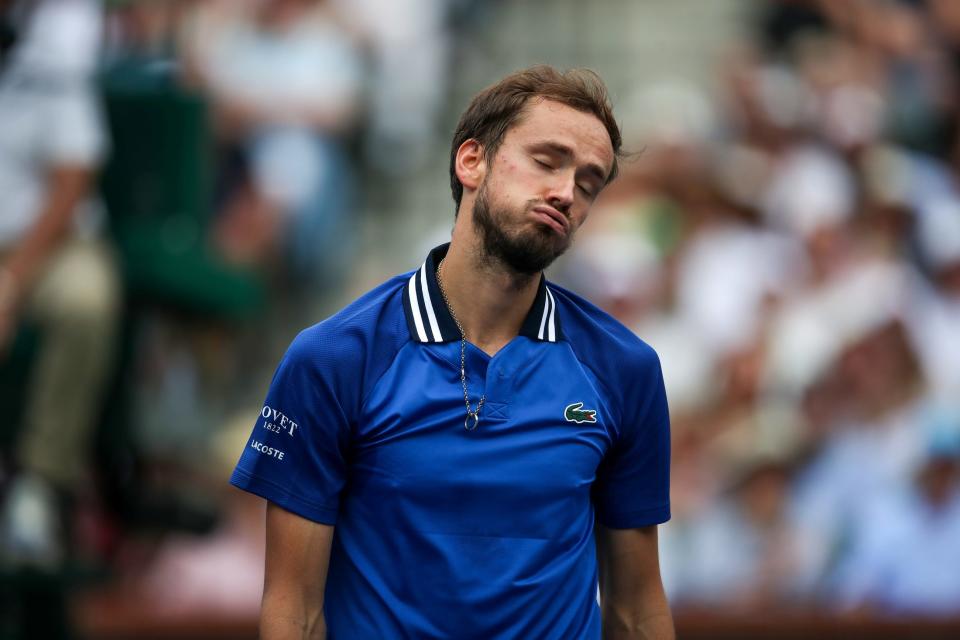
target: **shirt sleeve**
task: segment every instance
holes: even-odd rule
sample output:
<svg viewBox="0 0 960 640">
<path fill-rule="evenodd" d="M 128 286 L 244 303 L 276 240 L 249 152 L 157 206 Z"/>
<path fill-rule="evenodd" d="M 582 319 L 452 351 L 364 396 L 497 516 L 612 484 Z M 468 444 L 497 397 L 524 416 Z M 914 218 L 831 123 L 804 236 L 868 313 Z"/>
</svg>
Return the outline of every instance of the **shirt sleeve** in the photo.
<svg viewBox="0 0 960 640">
<path fill-rule="evenodd" d="M 66 90 L 53 102 L 49 116 L 49 125 L 44 129 L 41 145 L 41 153 L 47 166 L 66 165 L 73 165 L 93 168 L 99 165 L 105 156 L 108 147 L 107 136 L 99 104 L 92 90 L 85 86 L 78 86 Z"/>
<path fill-rule="evenodd" d="M 230 480 L 233 485 L 262 497 L 302 517 L 325 524 L 335 524 L 340 498 L 346 479 L 346 453 L 350 443 L 353 399 L 358 393 L 348 386 L 360 378 L 358 371 L 360 360 L 355 350 L 337 348 L 337 341 L 323 331 L 322 324 L 300 334 L 293 342 L 279 365 L 245 448 Z"/>
<path fill-rule="evenodd" d="M 659 360 L 653 350 L 645 346 L 645 352 L 633 363 L 634 375 L 620 376 L 623 381 L 622 412 L 617 436 L 609 452 L 600 466 L 594 488 L 594 501 L 598 521 L 605 526 L 618 529 L 635 528 L 663 523 L 670 519 L 669 483 L 670 443 L 670 424 L 664 384 Z"/>
</svg>

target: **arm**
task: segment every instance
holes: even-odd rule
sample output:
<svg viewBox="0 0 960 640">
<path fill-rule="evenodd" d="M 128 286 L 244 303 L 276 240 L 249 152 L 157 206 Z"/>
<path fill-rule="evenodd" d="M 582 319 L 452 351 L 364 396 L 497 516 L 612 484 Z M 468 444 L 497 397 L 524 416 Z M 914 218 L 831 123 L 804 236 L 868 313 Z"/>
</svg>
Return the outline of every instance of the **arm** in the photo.
<svg viewBox="0 0 960 640">
<path fill-rule="evenodd" d="M 67 234 L 76 208 L 87 194 L 95 172 L 87 166 L 60 166 L 51 169 L 48 179 L 48 196 L 35 224 L 9 255 L 4 265 L 17 278 L 18 282 L 29 284 L 49 256 L 59 245 Z"/>
<path fill-rule="evenodd" d="M 36 222 L 24 238 L 20 240 L 11 252 L 0 265 L 0 350 L 4 346 L 15 326 L 18 306 L 29 290 L 45 262 L 61 243 L 69 231 L 74 212 L 89 190 L 94 174 L 91 168 L 79 165 L 64 165 L 52 168 L 48 180 L 47 197 Z"/>
<path fill-rule="evenodd" d="M 310 521 L 283 509 L 269 501 L 266 516 L 266 552 L 265 575 L 260 624 L 260 637 L 264 640 L 321 640 L 326 638 L 326 627 L 323 616 L 323 599 L 330 551 L 334 527 Z"/>
<path fill-rule="evenodd" d="M 608 640 L 672 640 L 675 636 L 671 614 L 661 580 L 659 568 L 657 532 L 656 526 L 633 529 L 609 529 L 597 523 L 596 530 L 603 625 L 603 639 Z"/>
</svg>

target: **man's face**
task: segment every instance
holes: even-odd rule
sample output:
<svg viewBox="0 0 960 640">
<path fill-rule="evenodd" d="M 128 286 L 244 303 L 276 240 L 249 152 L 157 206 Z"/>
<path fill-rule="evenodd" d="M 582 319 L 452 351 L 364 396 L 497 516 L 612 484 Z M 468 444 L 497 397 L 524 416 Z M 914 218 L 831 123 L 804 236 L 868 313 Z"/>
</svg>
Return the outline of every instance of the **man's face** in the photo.
<svg viewBox="0 0 960 640">
<path fill-rule="evenodd" d="M 487 159 L 488 170 L 478 190 L 473 211 L 473 219 L 487 255 L 519 273 L 534 274 L 544 269 L 569 247 L 576 231 L 585 220 L 590 208 L 612 170 L 614 155 L 609 135 L 601 122 L 595 116 L 549 100 L 537 100 L 527 106 L 519 122 L 509 129 L 494 156 Z"/>
</svg>

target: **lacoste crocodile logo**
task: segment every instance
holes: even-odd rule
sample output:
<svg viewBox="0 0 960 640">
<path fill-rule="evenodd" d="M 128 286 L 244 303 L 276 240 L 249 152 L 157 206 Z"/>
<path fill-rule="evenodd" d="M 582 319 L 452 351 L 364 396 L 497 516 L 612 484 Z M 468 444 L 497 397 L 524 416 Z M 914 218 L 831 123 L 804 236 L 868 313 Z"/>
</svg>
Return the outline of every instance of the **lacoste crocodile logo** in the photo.
<svg viewBox="0 0 960 640">
<path fill-rule="evenodd" d="M 596 410 L 588 409 L 582 409 L 583 405 L 583 402 L 579 402 L 568 405 L 565 409 L 564 414 L 565 419 L 570 422 L 581 423 L 596 423 Z"/>
</svg>

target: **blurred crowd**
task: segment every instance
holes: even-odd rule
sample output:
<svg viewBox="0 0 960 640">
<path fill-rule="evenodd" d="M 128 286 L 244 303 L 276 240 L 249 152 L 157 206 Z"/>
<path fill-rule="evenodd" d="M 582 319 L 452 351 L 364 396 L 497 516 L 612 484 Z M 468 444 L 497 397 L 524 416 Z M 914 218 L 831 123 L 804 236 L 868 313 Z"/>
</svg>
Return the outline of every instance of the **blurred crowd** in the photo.
<svg viewBox="0 0 960 640">
<path fill-rule="evenodd" d="M 215 148 L 215 219 L 212 237 L 225 257 L 240 263 L 280 263 L 287 277 L 328 280 L 344 275 L 335 269 L 351 253 L 358 166 L 375 168 L 383 173 L 405 175 L 425 162 L 446 88 L 448 0 L 405 0 L 400 2 L 325 0 L 181 0 L 161 1 L 116 2 L 105 26 L 105 67 L 120 73 L 169 76 L 184 89 L 202 95 L 209 105 Z"/>
<path fill-rule="evenodd" d="M 665 583 L 675 608 L 745 611 L 788 610 L 947 616 L 960 614 L 960 64 L 960 3 L 949 0 L 871 2 L 814 0 L 763 4 L 753 43 L 743 43 L 718 64 L 714 94 L 675 80 L 640 87 L 629 105 L 641 157 L 607 192 L 562 269 L 562 279 L 609 309 L 657 349 L 662 361 L 673 422 L 673 519 L 660 534 Z"/>
<path fill-rule="evenodd" d="M 262 503 L 225 486 L 281 348 L 295 329 L 317 320 L 310 301 L 343 287 L 356 260 L 362 201 L 371 177 L 399 186 L 449 145 L 442 130 L 458 31 L 483 1 L 439 0 L 0 0 L 0 397 L 12 418 L 0 433 L 0 617 L 16 627 L 22 584 L 7 577 L 24 566 L 44 572 L 79 565 L 106 568 L 109 597 L 87 603 L 92 615 L 117 617 L 117 601 L 148 603 L 152 615 L 249 615 L 257 610 L 262 580 Z M 804 611 L 960 617 L 960 3 L 953 0 L 756 0 L 754 35 L 715 61 L 712 88 L 671 79 L 641 84 L 616 106 L 637 155 L 602 196 L 575 244 L 550 275 L 613 313 L 660 353 L 673 420 L 673 518 L 660 535 L 664 580 L 676 611 Z"/>
</svg>

